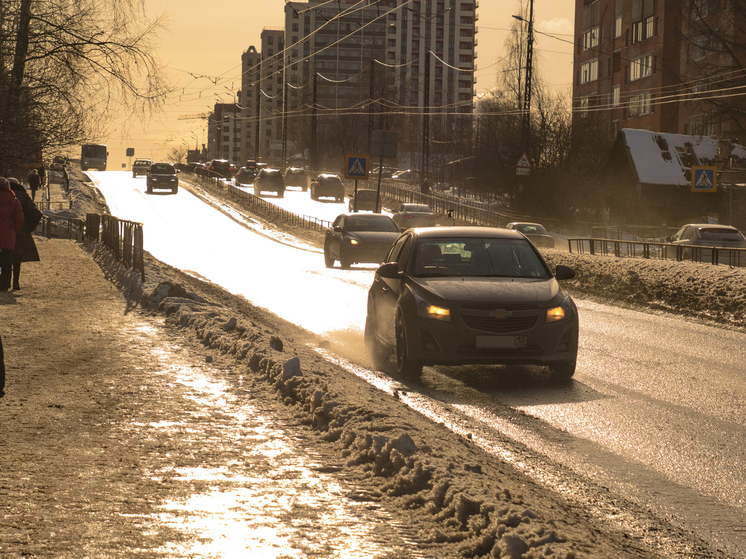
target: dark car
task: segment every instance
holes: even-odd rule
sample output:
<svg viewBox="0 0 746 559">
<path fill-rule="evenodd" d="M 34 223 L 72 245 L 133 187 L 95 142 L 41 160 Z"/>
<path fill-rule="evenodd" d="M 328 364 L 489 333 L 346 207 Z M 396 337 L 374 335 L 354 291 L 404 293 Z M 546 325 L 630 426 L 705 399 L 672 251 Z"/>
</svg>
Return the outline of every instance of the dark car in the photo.
<svg viewBox="0 0 746 559">
<path fill-rule="evenodd" d="M 715 257 L 712 248 L 716 247 L 720 249 L 737 248 L 746 248 L 746 237 L 735 227 L 728 225 L 698 223 L 683 225 L 676 234 L 664 240 L 675 245 L 677 247 L 663 247 L 664 258 L 671 259 L 680 258 L 686 260 L 690 259 L 702 262 L 713 262 Z M 728 250 L 718 251 L 717 259 L 719 263 L 730 264 L 731 257 Z"/>
<path fill-rule="evenodd" d="M 386 215 L 374 213 L 360 214 L 339 214 L 325 235 L 324 250 L 325 265 L 331 268 L 337 259 L 343 269 L 349 268 L 353 263 L 380 263 L 388 252 L 393 242 L 398 238 L 399 232 L 394 222 Z"/>
<path fill-rule="evenodd" d="M 398 238 L 375 275 L 369 291 L 365 332 L 366 344 L 380 366 L 391 355 L 395 355 L 398 373 L 403 376 L 418 377 L 423 366 L 477 364 L 530 364 L 547 366 L 553 380 L 568 380 L 574 375 L 578 348 L 578 316 L 575 303 L 557 282 L 575 276 L 571 268 L 558 265 L 554 275 L 534 245 L 518 232 L 485 227 L 410 228 Z"/>
<path fill-rule="evenodd" d="M 253 184 L 255 177 L 255 172 L 245 167 L 241 167 L 239 171 L 235 174 L 233 178 L 236 185 L 248 185 Z"/>
<path fill-rule="evenodd" d="M 174 194 L 178 192 L 178 182 L 177 171 L 171 163 L 160 163 L 153 163 L 150 167 L 147 176 L 146 189 L 147 193 L 151 193 L 156 189 L 169 189 Z"/>
<path fill-rule="evenodd" d="M 358 189 L 357 191 L 352 193 L 349 198 L 348 207 L 349 212 L 362 211 L 366 211 L 377 212 L 378 193 L 377 190 L 367 189 Z"/>
<path fill-rule="evenodd" d="M 233 165 L 228 160 L 222 159 L 213 159 L 207 167 L 208 176 L 212 178 L 221 178 L 229 180 L 232 178 L 235 170 Z"/>
<path fill-rule="evenodd" d="M 303 192 L 307 191 L 309 180 L 306 172 L 303 168 L 291 167 L 286 170 L 284 176 L 285 184 L 286 188 L 291 187 L 300 187 Z"/>
<path fill-rule="evenodd" d="M 414 227 L 431 227 L 436 225 L 435 220 L 435 215 L 427 204 L 403 203 L 396 210 L 392 216 L 392 218 L 402 231 Z"/>
<path fill-rule="evenodd" d="M 263 192 L 273 191 L 279 198 L 284 197 L 285 185 L 282 173 L 277 169 L 263 168 L 258 173 L 254 181 L 254 194 L 259 195 Z"/>
<path fill-rule="evenodd" d="M 554 248 L 555 244 L 554 238 L 551 236 L 541 224 L 528 222 L 513 222 L 506 225 L 507 229 L 519 231 L 528 237 L 535 246 L 546 248 Z"/>
<path fill-rule="evenodd" d="M 150 167 L 152 163 L 150 159 L 136 159 L 132 165 L 132 174 L 133 178 L 134 178 L 140 175 L 147 175 L 149 171 Z"/>
<path fill-rule="evenodd" d="M 345 186 L 338 175 L 329 173 L 322 173 L 315 178 L 311 183 L 310 188 L 310 195 L 311 199 L 316 200 L 323 197 L 332 197 L 338 202 L 343 201 L 345 196 Z"/>
</svg>

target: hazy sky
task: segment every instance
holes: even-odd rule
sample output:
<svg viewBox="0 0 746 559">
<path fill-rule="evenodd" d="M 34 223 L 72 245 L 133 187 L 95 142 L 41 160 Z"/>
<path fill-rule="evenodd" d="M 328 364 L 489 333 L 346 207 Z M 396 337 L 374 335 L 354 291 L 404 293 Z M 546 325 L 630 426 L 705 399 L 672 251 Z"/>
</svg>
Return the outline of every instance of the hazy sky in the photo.
<svg viewBox="0 0 746 559">
<path fill-rule="evenodd" d="M 159 34 L 158 56 L 167 67 L 167 76 L 178 91 L 165 107 L 162 116 L 144 124 L 136 122 L 120 122 L 115 124 L 109 137 L 110 169 L 117 169 L 128 160 L 124 155 L 125 147 L 134 147 L 136 156 L 163 159 L 170 148 L 186 143 L 192 148 L 206 141 L 206 122 L 199 120 L 179 120 L 179 116 L 209 112 L 215 102 L 232 102 L 240 86 L 241 54 L 253 45 L 258 47 L 262 28 L 283 28 L 285 0 L 223 0 L 214 4 L 199 0 L 145 0 L 150 17 L 166 15 L 166 30 Z M 548 85 L 569 88 L 572 77 L 572 43 L 574 0 L 534 0 L 536 37 L 535 52 L 538 68 Z M 519 0 L 481 0 L 478 9 L 476 94 L 493 88 L 496 77 L 496 62 L 505 54 L 504 43 L 514 13 L 518 13 Z"/>
</svg>

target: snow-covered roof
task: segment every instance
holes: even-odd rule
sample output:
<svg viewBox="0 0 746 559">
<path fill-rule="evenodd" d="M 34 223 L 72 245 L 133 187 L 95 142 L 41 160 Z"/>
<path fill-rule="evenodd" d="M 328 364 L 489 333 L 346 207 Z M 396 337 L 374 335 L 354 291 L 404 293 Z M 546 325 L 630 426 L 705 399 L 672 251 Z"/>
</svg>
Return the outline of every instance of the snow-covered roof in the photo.
<svg viewBox="0 0 746 559">
<path fill-rule="evenodd" d="M 629 153 L 640 183 L 647 184 L 673 185 L 688 186 L 690 182 L 684 175 L 685 171 L 690 169 L 692 165 L 708 165 L 716 159 L 719 147 L 719 142 L 709 137 L 660 133 L 635 129 L 622 129 L 621 135 Z"/>
</svg>

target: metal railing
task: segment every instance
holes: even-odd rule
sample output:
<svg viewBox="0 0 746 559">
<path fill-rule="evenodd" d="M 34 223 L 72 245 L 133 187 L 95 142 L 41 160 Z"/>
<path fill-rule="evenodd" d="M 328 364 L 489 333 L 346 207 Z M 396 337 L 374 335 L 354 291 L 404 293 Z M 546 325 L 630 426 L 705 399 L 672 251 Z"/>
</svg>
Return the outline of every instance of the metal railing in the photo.
<svg viewBox="0 0 746 559">
<path fill-rule="evenodd" d="M 35 231 L 48 238 L 64 238 L 82 241 L 85 233 L 85 221 L 79 218 L 56 216 L 44 214 L 41 219 Z"/>
<path fill-rule="evenodd" d="M 238 201 L 249 211 L 263 215 L 272 221 L 278 221 L 286 224 L 303 228 L 311 231 L 322 232 L 331 226 L 331 222 L 311 216 L 295 214 L 276 205 L 271 202 L 235 186 L 221 179 L 210 178 L 193 175 L 193 179 L 208 191 L 213 190 L 222 197 Z"/>
<path fill-rule="evenodd" d="M 145 281 L 143 237 L 143 227 L 141 223 L 125 220 L 106 214 L 99 214 L 87 213 L 86 218 L 86 237 L 91 240 L 102 241 L 104 245 L 114 252 L 116 258 L 126 266 L 130 267 L 140 272 L 142 281 Z"/>
<path fill-rule="evenodd" d="M 652 259 L 683 261 L 687 260 L 695 262 L 725 265 L 736 267 L 746 267 L 746 248 L 711 247 L 675 244 L 655 241 L 638 241 L 598 238 L 568 238 L 568 247 L 570 252 L 585 254 L 620 257 L 634 257 Z"/>
</svg>

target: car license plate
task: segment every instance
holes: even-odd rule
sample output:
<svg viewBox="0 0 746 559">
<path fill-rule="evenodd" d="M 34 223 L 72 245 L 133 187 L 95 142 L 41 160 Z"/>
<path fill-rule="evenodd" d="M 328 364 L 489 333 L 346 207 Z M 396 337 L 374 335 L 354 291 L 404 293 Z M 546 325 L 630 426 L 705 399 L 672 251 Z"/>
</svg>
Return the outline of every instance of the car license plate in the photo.
<svg viewBox="0 0 746 559">
<path fill-rule="evenodd" d="M 524 336 L 476 336 L 476 347 L 479 349 L 493 349 L 520 348 L 527 347 L 528 343 L 528 336 L 522 335 Z"/>
</svg>

